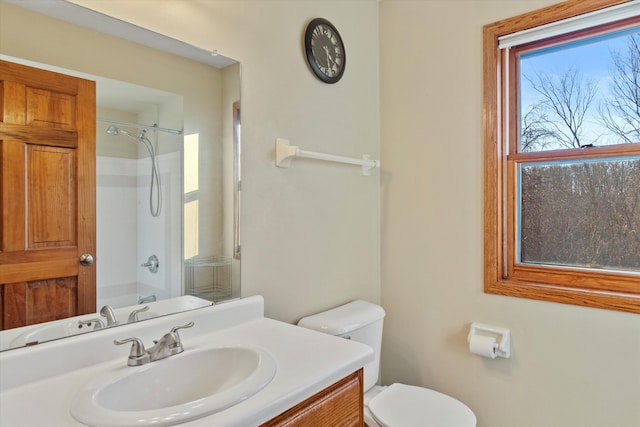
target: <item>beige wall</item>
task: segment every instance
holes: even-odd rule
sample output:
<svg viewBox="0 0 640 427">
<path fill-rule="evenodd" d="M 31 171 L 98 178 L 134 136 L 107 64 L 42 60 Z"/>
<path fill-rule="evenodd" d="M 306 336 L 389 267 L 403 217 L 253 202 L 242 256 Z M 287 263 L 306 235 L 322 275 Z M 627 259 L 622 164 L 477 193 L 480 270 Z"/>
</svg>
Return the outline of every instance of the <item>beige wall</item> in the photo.
<svg viewBox="0 0 640 427">
<path fill-rule="evenodd" d="M 379 258 L 379 170 L 368 177 L 362 176 L 358 167 L 300 159 L 294 160 L 289 169 L 276 168 L 274 157 L 275 138 L 286 138 L 303 149 L 357 157 L 363 154 L 379 155 L 378 3 L 374 0 L 330 0 L 324 1 L 254 0 L 219 1 L 113 0 L 108 2 L 92 0 L 73 1 L 122 19 L 239 60 L 242 64 L 242 165 L 243 179 L 242 220 L 242 296 L 260 294 L 265 297 L 267 316 L 292 323 L 305 315 L 357 298 L 378 302 L 380 293 Z M 334 22 L 346 42 L 346 72 L 339 84 L 327 85 L 313 77 L 307 66 L 302 43 L 303 32 L 308 21 L 319 16 Z"/>
<path fill-rule="evenodd" d="M 458 1 L 383 1 L 380 6 L 382 183 L 381 187 L 382 225 L 382 303 L 387 312 L 383 349 L 383 377 L 387 382 L 402 381 L 434 388 L 463 400 L 476 412 L 479 427 L 637 427 L 640 423 L 640 319 L 639 315 L 483 294 L 482 289 L 482 231 L 481 26 L 553 3 L 549 1 L 515 0 L 462 0 Z M 476 321 L 510 328 L 513 335 L 512 358 L 492 360 L 470 354 L 465 344 L 470 323 Z"/>
</svg>

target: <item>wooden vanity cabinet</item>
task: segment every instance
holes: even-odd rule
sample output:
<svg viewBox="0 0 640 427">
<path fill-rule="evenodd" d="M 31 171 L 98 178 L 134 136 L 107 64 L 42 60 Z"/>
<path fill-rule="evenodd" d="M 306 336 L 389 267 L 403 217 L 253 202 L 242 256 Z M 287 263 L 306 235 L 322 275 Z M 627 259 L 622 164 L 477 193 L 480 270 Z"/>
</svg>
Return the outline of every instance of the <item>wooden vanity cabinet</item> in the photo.
<svg viewBox="0 0 640 427">
<path fill-rule="evenodd" d="M 364 426 L 363 403 L 363 370 L 360 369 L 295 406 L 262 425 L 261 427 L 320 427 L 332 427 L 337 426 L 346 427 L 355 426 L 360 427 Z"/>
</svg>

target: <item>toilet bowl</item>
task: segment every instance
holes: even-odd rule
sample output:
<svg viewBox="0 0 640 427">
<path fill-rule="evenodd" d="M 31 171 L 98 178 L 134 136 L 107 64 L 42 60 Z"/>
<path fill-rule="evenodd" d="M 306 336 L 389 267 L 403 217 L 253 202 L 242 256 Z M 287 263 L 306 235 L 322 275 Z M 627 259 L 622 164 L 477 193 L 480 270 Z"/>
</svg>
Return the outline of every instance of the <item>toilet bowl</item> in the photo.
<svg viewBox="0 0 640 427">
<path fill-rule="evenodd" d="M 447 395 L 426 388 L 398 383 L 387 386 L 375 385 L 378 381 L 383 320 L 385 313 L 381 307 L 365 301 L 358 300 L 333 309 L 303 318 L 298 322 L 299 326 L 311 329 L 360 342 L 370 346 L 374 351 L 374 360 L 364 367 L 364 414 L 365 422 L 368 427 L 475 427 L 477 422 L 474 413 L 463 403 Z"/>
<path fill-rule="evenodd" d="M 398 383 L 394 383 L 390 386 L 384 387 L 368 400 L 368 395 L 371 391 L 365 392 L 365 423 L 370 427 L 476 427 L 476 419 L 474 413 L 463 403 L 449 396 L 430 389 Z"/>
</svg>

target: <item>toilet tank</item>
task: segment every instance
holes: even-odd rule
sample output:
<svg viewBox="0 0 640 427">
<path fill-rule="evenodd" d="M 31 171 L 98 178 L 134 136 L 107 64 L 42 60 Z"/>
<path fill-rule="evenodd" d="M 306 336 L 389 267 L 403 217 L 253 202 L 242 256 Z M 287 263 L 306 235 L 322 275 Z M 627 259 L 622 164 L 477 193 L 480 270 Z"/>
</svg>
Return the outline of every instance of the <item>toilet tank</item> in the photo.
<svg viewBox="0 0 640 427">
<path fill-rule="evenodd" d="M 380 306 L 361 300 L 357 300 L 346 304 L 317 314 L 302 318 L 298 323 L 299 326 L 359 342 L 370 346 L 374 351 L 374 360 L 364 367 L 364 391 L 368 390 L 378 382 L 379 376 L 380 357 L 383 326 L 384 310 Z"/>
</svg>

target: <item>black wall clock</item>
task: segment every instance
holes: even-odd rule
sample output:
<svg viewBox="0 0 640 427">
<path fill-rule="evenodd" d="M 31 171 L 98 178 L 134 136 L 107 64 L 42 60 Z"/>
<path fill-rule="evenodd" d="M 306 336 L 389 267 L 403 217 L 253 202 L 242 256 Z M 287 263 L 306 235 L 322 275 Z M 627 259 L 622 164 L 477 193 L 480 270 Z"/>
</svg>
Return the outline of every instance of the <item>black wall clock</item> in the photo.
<svg viewBox="0 0 640 427">
<path fill-rule="evenodd" d="M 338 82 L 344 73 L 345 67 L 346 56 L 343 42 L 339 33 L 335 27 L 327 20 L 322 18 L 315 18 L 308 24 L 305 34 L 305 47 L 307 59 L 311 69 L 318 78 L 324 82 L 332 84 Z"/>
</svg>

